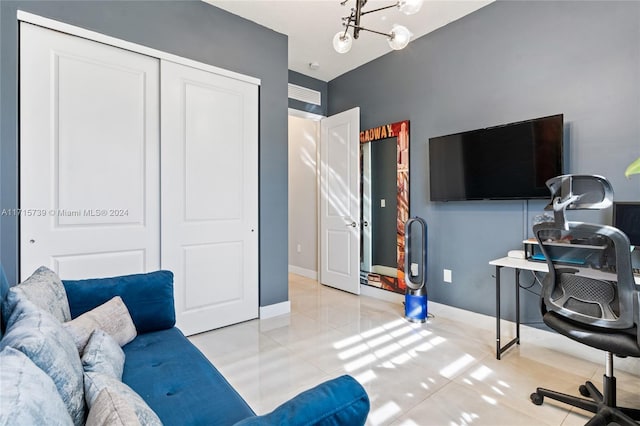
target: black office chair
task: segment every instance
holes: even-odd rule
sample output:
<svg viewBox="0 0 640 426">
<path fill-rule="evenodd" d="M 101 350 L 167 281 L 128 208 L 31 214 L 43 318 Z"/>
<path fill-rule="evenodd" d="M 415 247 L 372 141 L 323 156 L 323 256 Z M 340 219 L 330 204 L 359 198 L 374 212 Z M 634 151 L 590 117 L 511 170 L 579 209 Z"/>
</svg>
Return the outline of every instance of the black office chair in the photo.
<svg viewBox="0 0 640 426">
<path fill-rule="evenodd" d="M 578 388 L 582 398 L 542 388 L 531 394 L 531 402 L 541 406 L 544 396 L 595 413 L 586 425 L 600 425 L 612 423 L 623 425 L 639 425 L 634 420 L 640 420 L 640 410 L 616 406 L 616 380 L 613 374 L 613 355 L 625 357 L 640 357 L 640 315 L 639 310 L 640 292 L 634 281 L 631 264 L 629 240 L 625 234 L 616 228 L 609 226 L 566 221 L 565 210 L 582 209 L 602 209 L 612 204 L 613 192 L 608 181 L 600 176 L 565 175 L 548 180 L 547 185 L 552 192 L 553 221 L 536 224 L 532 229 L 550 270 L 542 282 L 541 309 L 544 323 L 561 334 L 581 343 L 607 352 L 602 394 L 589 380 Z"/>
</svg>

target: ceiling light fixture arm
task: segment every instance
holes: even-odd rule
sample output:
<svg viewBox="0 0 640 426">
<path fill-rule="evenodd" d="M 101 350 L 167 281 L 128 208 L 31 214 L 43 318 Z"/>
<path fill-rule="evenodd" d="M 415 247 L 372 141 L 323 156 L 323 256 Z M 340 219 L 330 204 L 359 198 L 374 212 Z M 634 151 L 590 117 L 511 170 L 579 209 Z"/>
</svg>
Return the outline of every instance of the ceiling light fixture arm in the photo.
<svg viewBox="0 0 640 426">
<path fill-rule="evenodd" d="M 354 38 L 358 38 L 355 35 L 355 31 L 365 31 L 370 32 L 388 37 L 392 37 L 394 33 L 386 33 L 374 30 L 369 29 L 361 26 L 357 27 L 355 25 L 349 24 L 347 26 L 347 31 L 349 27 L 354 28 Z"/>
<path fill-rule="evenodd" d="M 345 27 L 345 36 L 349 27 L 353 28 L 353 39 L 358 39 L 360 30 L 371 32 L 389 37 L 393 37 L 393 34 L 372 30 L 361 26 L 360 23 L 361 16 L 372 13 L 393 8 L 397 8 L 401 2 L 398 1 L 390 5 L 366 11 L 362 10 L 368 0 L 355 0 L 356 4 L 356 8 L 353 8 L 350 16 L 343 17 L 343 24 Z M 345 0 L 340 5 L 344 5 L 350 0 Z"/>
<path fill-rule="evenodd" d="M 374 9 L 367 11 L 363 11 L 362 10 L 361 15 L 363 15 L 380 11 L 396 7 L 398 7 L 400 3 L 399 1 L 391 5 Z"/>
<path fill-rule="evenodd" d="M 394 25 L 390 32 L 383 32 L 369 29 L 361 26 L 361 17 L 364 15 L 393 8 L 397 8 L 403 13 L 409 15 L 417 13 L 422 5 L 423 0 L 396 0 L 393 4 L 365 11 L 363 9 L 369 0 L 355 0 L 355 7 L 351 9 L 350 15 L 342 18 L 342 24 L 345 28 L 334 36 L 333 42 L 334 48 L 338 53 L 345 53 L 350 50 L 353 40 L 358 38 L 361 30 L 385 36 L 391 48 L 395 50 L 403 49 L 409 43 L 411 36 L 410 31 L 405 27 L 401 25 Z M 350 0 L 343 0 L 340 4 L 344 6 Z M 353 28 L 353 35 L 349 35 L 349 28 Z"/>
</svg>

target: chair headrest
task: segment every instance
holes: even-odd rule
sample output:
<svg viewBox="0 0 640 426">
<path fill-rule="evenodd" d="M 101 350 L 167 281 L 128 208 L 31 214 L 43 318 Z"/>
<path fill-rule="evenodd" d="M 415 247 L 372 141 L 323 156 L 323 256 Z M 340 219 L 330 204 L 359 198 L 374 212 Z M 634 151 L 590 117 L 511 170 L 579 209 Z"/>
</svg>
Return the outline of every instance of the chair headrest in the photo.
<svg viewBox="0 0 640 426">
<path fill-rule="evenodd" d="M 602 176 L 596 175 L 578 175 L 568 174 L 559 176 L 549 179 L 546 183 L 551 193 L 551 201 L 545 209 L 554 211 L 554 221 L 560 225 L 565 224 L 565 210 L 598 210 L 610 207 L 613 202 L 613 189 L 609 181 Z"/>
</svg>

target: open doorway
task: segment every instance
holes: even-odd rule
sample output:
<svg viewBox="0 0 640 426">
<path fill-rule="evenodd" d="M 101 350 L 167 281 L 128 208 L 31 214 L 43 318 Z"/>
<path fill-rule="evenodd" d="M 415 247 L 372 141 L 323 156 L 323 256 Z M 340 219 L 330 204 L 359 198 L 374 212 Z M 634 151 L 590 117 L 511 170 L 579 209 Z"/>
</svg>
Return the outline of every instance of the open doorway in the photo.
<svg viewBox="0 0 640 426">
<path fill-rule="evenodd" d="M 318 182 L 317 163 L 321 116 L 290 109 L 288 124 L 288 217 L 288 232 L 289 236 L 288 253 L 289 272 L 318 280 Z"/>
</svg>

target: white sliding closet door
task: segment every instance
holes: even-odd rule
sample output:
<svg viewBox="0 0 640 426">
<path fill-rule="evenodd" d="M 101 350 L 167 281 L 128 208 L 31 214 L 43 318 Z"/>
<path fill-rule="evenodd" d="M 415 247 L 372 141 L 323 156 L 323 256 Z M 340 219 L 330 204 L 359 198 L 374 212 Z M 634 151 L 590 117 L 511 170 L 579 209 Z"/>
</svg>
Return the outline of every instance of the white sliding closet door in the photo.
<svg viewBox="0 0 640 426">
<path fill-rule="evenodd" d="M 21 22 L 20 27 L 20 208 L 20 260 L 21 278 L 27 278 L 39 265 L 47 265 L 66 279 L 109 276 L 159 269 L 160 252 L 159 179 L 159 60 L 146 56 Z"/>
<path fill-rule="evenodd" d="M 256 85 L 170 62 L 161 61 L 161 120 L 162 244 L 161 259 L 162 267 L 174 271 L 177 324 L 185 334 L 189 335 L 258 317 L 258 89 Z"/>
</svg>

